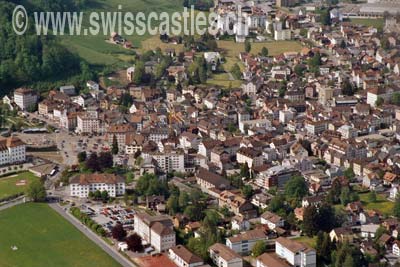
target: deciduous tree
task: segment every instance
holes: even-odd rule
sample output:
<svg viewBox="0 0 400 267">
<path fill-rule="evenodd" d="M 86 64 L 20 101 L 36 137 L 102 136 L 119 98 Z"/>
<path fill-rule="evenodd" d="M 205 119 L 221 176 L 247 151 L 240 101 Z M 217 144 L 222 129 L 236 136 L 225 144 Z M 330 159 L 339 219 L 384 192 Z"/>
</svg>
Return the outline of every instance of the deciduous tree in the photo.
<svg viewBox="0 0 400 267">
<path fill-rule="evenodd" d="M 261 51 L 261 55 L 265 57 L 267 57 L 269 53 L 268 49 L 265 47 L 263 47 Z"/>
<path fill-rule="evenodd" d="M 123 225 L 119 223 L 118 223 L 112 228 L 111 233 L 114 239 L 119 240 L 117 241 L 122 241 L 126 238 L 127 234 L 127 233 L 123 227 Z"/>
<path fill-rule="evenodd" d="M 113 157 L 111 153 L 109 152 L 101 152 L 98 157 L 98 164 L 100 165 L 100 169 L 102 170 L 112 168 L 113 166 Z"/>
<path fill-rule="evenodd" d="M 139 252 L 143 250 L 142 239 L 138 234 L 134 233 L 126 238 L 126 242 L 128 246 L 128 249 L 134 252 Z"/>
<path fill-rule="evenodd" d="M 318 212 L 315 206 L 312 205 L 305 208 L 303 216 L 303 221 L 302 225 L 303 231 L 306 235 L 311 236 L 313 236 L 319 231 L 318 226 Z"/>
<path fill-rule="evenodd" d="M 252 255 L 253 257 L 257 257 L 264 253 L 266 250 L 266 245 L 264 241 L 258 240 L 260 241 L 257 241 L 254 245 L 252 249 Z"/>
<path fill-rule="evenodd" d="M 78 153 L 77 158 L 78 156 L 78 162 L 81 163 L 86 161 L 87 155 L 86 151 L 81 151 L 83 152 Z"/>
<path fill-rule="evenodd" d="M 245 51 L 246 53 L 250 53 L 250 52 L 252 48 L 251 44 L 249 40 L 246 40 L 245 43 Z"/>
<path fill-rule="evenodd" d="M 113 136 L 112 150 L 111 148 L 112 154 L 114 154 L 115 155 L 119 153 L 119 149 L 118 142 L 116 135 Z"/>
<path fill-rule="evenodd" d="M 97 153 L 92 153 L 86 161 L 85 166 L 86 164 L 86 168 L 91 170 L 94 171 L 99 171 L 100 169 L 100 167 L 98 163 L 98 158 Z"/>
<path fill-rule="evenodd" d="M 45 201 L 46 197 L 46 190 L 42 182 L 38 180 L 34 180 L 36 181 L 31 182 L 27 190 L 27 196 L 33 200 L 35 202 L 41 202 Z"/>
<path fill-rule="evenodd" d="M 285 188 L 285 197 L 291 199 L 300 200 L 305 196 L 308 194 L 308 188 L 307 184 L 302 176 L 294 176 L 286 183 Z"/>
<path fill-rule="evenodd" d="M 393 208 L 393 212 L 394 216 L 397 216 L 395 217 L 400 218 L 400 194 L 398 194 L 396 198 L 395 203 Z"/>
</svg>

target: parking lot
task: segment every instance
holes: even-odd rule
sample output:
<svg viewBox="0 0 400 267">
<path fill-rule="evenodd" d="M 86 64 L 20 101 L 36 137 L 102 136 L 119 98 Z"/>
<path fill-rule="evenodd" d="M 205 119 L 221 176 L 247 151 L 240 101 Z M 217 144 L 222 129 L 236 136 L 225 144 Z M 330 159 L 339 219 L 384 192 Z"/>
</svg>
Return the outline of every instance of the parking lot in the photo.
<svg viewBox="0 0 400 267">
<path fill-rule="evenodd" d="M 63 131 L 56 133 L 26 134 L 28 133 L 18 133 L 17 136 L 21 138 L 26 144 L 37 147 L 44 146 L 50 146 L 55 145 L 59 150 L 63 160 L 63 164 L 68 165 L 74 165 L 78 163 L 77 158 L 77 154 L 85 150 L 89 156 L 91 153 L 96 152 L 109 151 L 109 147 L 102 136 L 86 136 L 88 137 L 79 136 Z"/>
<path fill-rule="evenodd" d="M 118 206 L 112 205 L 108 206 L 104 206 L 93 204 L 95 205 L 89 204 L 81 204 L 81 210 L 86 213 L 94 220 L 99 224 L 105 228 L 106 230 L 111 231 L 112 227 L 116 225 L 117 223 L 121 223 L 127 231 L 134 231 L 134 216 L 135 212 L 133 209 L 125 208 Z"/>
</svg>

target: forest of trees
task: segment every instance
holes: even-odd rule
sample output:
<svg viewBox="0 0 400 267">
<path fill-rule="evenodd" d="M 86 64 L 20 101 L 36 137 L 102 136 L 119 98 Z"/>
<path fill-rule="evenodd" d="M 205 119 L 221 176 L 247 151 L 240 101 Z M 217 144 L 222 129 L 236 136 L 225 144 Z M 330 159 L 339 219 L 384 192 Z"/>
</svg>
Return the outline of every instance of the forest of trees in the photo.
<svg viewBox="0 0 400 267">
<path fill-rule="evenodd" d="M 46 88 L 60 80 L 67 80 L 72 84 L 78 84 L 82 81 L 90 80 L 94 78 L 94 74 L 89 70 L 89 66 L 77 56 L 73 54 L 63 46 L 52 36 L 37 36 L 31 18 L 27 32 L 23 35 L 19 35 L 15 34 L 11 23 L 12 19 L 12 14 L 15 4 L 8 1 L 0 1 L 0 88 L 2 88 L 0 95 L 4 95 L 14 88 L 21 86 L 37 85 L 35 88 L 41 87 Z M 85 4 L 85 0 L 59 0 L 53 1 L 33 0 L 23 4 L 31 15 L 33 10 L 73 10 Z"/>
<path fill-rule="evenodd" d="M 193 7 L 198 10 L 209 11 L 210 8 L 214 6 L 214 1 L 212 0 L 184 0 L 183 5 L 185 6 L 183 7 L 191 8 L 191 6 L 195 6 Z"/>
</svg>

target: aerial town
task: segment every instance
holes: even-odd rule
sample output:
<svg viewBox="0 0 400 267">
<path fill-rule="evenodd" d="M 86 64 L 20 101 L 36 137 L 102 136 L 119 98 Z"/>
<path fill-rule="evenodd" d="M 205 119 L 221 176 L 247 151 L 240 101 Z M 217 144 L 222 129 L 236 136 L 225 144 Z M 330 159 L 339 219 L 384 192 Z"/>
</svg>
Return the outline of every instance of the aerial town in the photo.
<svg viewBox="0 0 400 267">
<path fill-rule="evenodd" d="M 103 76 L 94 76 L 83 83 L 59 84 L 46 90 L 36 90 L 35 86 L 23 85 L 1 93 L 0 114 L 0 266 L 35 266 L 244 267 L 311 267 L 400 266 L 400 14 L 400 2 L 395 0 L 339 1 L 257 0 L 216 0 L 210 9 L 217 13 L 218 34 L 199 36 L 156 35 L 154 45 L 136 53 L 132 62 Z M 115 32 L 102 44 L 133 54 L 135 45 L 122 34 Z M 239 22 L 230 18 L 228 13 L 239 9 L 244 19 Z M 227 36 L 227 25 L 233 29 L 235 35 Z M 44 255 L 36 256 L 35 247 Z M 114 44 L 128 45 L 129 49 Z"/>
</svg>

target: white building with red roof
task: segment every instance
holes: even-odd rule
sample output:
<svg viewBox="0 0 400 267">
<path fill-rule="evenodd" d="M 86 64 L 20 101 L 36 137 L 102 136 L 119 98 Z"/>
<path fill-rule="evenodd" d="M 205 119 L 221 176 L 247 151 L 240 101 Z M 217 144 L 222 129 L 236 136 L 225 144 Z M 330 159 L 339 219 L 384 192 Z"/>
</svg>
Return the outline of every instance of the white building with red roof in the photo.
<svg viewBox="0 0 400 267">
<path fill-rule="evenodd" d="M 1 138 L 0 141 L 0 166 L 4 165 L 20 163 L 24 162 L 26 159 L 26 148 L 25 143 L 18 138 L 13 136 L 12 137 L 6 138 Z"/>
<path fill-rule="evenodd" d="M 70 182 L 70 195 L 77 197 L 84 198 L 88 197 L 90 192 L 101 191 L 107 191 L 110 197 L 114 197 L 124 195 L 125 191 L 125 178 L 121 177 L 114 174 L 105 174 L 95 173 L 93 174 L 80 174 L 72 178 Z"/>
</svg>

